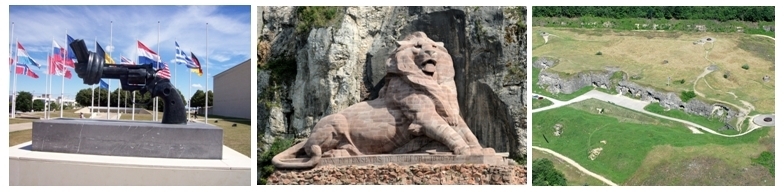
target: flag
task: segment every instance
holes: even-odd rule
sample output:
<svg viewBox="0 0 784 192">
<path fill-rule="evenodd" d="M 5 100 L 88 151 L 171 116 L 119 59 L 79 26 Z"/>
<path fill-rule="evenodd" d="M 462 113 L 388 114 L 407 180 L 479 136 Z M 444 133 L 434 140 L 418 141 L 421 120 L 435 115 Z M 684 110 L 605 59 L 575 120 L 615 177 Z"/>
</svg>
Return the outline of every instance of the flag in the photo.
<svg viewBox="0 0 784 192">
<path fill-rule="evenodd" d="M 160 68 L 160 66 L 161 60 L 158 54 L 150 49 L 142 43 L 139 41 L 137 41 L 137 49 L 140 54 L 138 57 L 138 60 L 139 64 L 149 64 L 153 65 L 153 68 Z"/>
<path fill-rule="evenodd" d="M 195 73 L 199 76 L 202 76 L 202 71 L 200 63 L 196 56 L 191 52 L 191 60 L 195 67 L 191 69 L 191 72 Z"/>
<path fill-rule="evenodd" d="M 108 90 L 109 88 L 108 82 L 107 84 L 104 80 L 101 79 L 99 83 L 99 88 L 105 89 Z"/>
<path fill-rule="evenodd" d="M 132 61 L 128 59 L 123 56 L 121 56 L 121 64 L 134 64 L 133 61 Z"/>
<path fill-rule="evenodd" d="M 75 66 L 75 62 L 76 58 L 74 53 L 73 50 L 66 47 L 65 49 L 69 50 L 63 54 L 65 54 L 63 58 L 64 62 L 64 66 L 72 68 L 76 67 Z M 70 46 L 70 44 L 75 40 L 69 35 L 67 35 L 67 41 L 68 41 L 66 46 Z"/>
<path fill-rule="evenodd" d="M 24 48 L 21 43 L 17 42 L 17 62 L 18 64 L 33 65 L 39 68 L 40 70 L 40 64 L 37 63 L 33 58 L 29 56 Z"/>
<path fill-rule="evenodd" d="M 63 74 L 66 79 L 71 79 L 72 75 L 72 73 L 66 68 L 64 68 L 63 71 L 60 71 L 60 74 L 57 75 L 63 76 Z"/>
<path fill-rule="evenodd" d="M 100 44 L 96 42 L 97 46 L 97 54 L 101 54 L 103 55 L 105 60 L 105 64 L 115 64 L 115 62 L 108 53 L 105 52 Z"/>
<path fill-rule="evenodd" d="M 155 74 L 158 76 L 165 79 L 171 79 L 171 74 L 169 70 L 168 66 L 164 61 L 162 64 L 162 68 Z"/>
<path fill-rule="evenodd" d="M 16 67 L 16 74 L 25 75 L 36 79 L 39 78 L 38 75 L 33 72 L 27 65 L 23 64 L 18 64 Z"/>
<path fill-rule="evenodd" d="M 175 41 L 176 48 L 176 52 L 175 63 L 178 64 L 184 64 L 189 68 L 196 68 L 196 67 L 188 56 L 185 52 L 181 50 L 179 44 Z"/>
<path fill-rule="evenodd" d="M 64 52 L 64 48 L 59 46 L 57 42 L 53 40 L 52 43 L 53 54 L 50 57 L 50 65 L 54 65 L 59 70 L 61 70 L 64 63 L 65 57 Z"/>
</svg>

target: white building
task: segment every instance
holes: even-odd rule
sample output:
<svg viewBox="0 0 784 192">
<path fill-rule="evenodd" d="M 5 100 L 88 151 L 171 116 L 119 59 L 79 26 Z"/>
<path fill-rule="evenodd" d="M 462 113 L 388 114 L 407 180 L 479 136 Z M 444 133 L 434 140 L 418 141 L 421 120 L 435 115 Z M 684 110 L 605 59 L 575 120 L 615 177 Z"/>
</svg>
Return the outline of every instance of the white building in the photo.
<svg viewBox="0 0 784 192">
<path fill-rule="evenodd" d="M 213 105 L 209 110 L 208 115 L 215 115 L 229 117 L 251 119 L 251 108 L 253 95 L 251 90 L 256 88 L 251 87 L 251 75 L 256 72 L 251 67 L 250 59 L 245 61 L 214 76 L 212 81 L 213 85 Z"/>
</svg>

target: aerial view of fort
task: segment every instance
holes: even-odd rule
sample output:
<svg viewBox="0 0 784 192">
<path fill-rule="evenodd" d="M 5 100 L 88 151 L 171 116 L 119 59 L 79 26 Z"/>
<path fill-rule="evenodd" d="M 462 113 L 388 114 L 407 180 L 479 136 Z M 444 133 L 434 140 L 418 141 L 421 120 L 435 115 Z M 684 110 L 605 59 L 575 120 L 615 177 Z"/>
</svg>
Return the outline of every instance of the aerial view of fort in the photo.
<svg viewBox="0 0 784 192">
<path fill-rule="evenodd" d="M 775 31 L 773 7 L 533 7 L 532 30 L 533 67 L 532 88 L 532 171 L 533 185 L 673 185 L 677 186 L 690 185 L 774 185 L 774 149 Z"/>
</svg>

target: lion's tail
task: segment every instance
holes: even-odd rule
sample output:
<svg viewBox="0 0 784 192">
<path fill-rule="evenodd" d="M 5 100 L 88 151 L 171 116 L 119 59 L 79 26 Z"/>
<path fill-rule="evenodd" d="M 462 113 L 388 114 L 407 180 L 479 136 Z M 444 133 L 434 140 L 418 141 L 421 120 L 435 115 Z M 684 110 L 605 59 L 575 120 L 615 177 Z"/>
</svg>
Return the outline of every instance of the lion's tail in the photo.
<svg viewBox="0 0 784 192">
<path fill-rule="evenodd" d="M 284 162 L 280 159 L 287 158 L 295 158 L 296 154 L 299 150 L 304 148 L 307 141 L 303 141 L 278 154 L 272 158 L 272 163 L 276 168 L 289 169 L 303 169 L 312 168 L 317 165 L 321 158 L 321 148 L 317 145 L 311 146 L 312 156 L 308 161 L 302 162 Z"/>
</svg>

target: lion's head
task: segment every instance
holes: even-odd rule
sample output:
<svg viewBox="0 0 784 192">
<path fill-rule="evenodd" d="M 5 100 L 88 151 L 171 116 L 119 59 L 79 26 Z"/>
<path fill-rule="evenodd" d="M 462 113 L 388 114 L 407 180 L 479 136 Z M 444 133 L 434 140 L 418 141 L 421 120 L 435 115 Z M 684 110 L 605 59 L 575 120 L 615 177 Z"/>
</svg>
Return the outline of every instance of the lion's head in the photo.
<svg viewBox="0 0 784 192">
<path fill-rule="evenodd" d="M 397 41 L 398 47 L 391 55 L 387 62 L 387 72 L 393 74 L 397 74 L 405 76 L 413 76 L 436 81 L 440 84 L 444 82 L 452 80 L 455 74 L 452 59 L 444 46 L 443 42 L 436 42 L 427 37 L 425 33 L 421 32 L 415 32 L 400 41 Z"/>
</svg>

